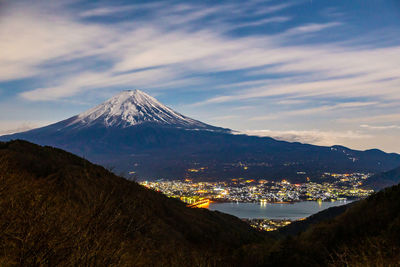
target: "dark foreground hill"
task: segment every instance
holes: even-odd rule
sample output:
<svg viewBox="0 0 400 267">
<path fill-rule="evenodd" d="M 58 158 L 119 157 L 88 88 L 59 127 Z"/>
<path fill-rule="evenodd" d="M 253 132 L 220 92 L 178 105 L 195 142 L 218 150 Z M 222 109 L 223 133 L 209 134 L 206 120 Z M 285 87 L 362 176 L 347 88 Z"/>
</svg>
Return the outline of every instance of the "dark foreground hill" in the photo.
<svg viewBox="0 0 400 267">
<path fill-rule="evenodd" d="M 350 172 L 376 173 L 392 169 L 400 165 L 400 155 L 385 153 L 379 150 L 356 151 L 342 146 L 326 147 L 280 141 L 267 137 L 261 137 L 233 134 L 231 130 L 209 125 L 185 116 L 169 108 L 143 92 L 137 90 L 122 92 L 94 108 L 70 118 L 51 125 L 21 133 L 0 137 L 0 141 L 22 139 L 42 145 L 54 146 L 63 149 L 107 167 L 115 167 L 115 172 L 134 173 L 142 179 L 168 178 L 175 179 L 183 177 L 205 179 L 258 178 L 273 180 L 288 179 L 294 181 L 304 182 L 307 177 L 318 178 L 325 172 L 345 173 Z"/>
<path fill-rule="evenodd" d="M 309 218 L 305 221 L 294 224 L 280 231 L 285 235 L 301 232 L 300 234 L 286 237 L 266 248 L 261 249 L 262 260 L 266 266 L 390 266 L 400 266 L 400 186 L 398 185 L 386 189 L 375 194 L 364 200 L 346 206 L 324 211 Z"/>
<path fill-rule="evenodd" d="M 144 188 L 136 183 L 116 176 L 102 167 L 94 165 L 74 155 L 55 148 L 42 147 L 23 141 L 14 141 L 7 143 L 0 143 L 0 266 L 153 266 L 210 266 L 231 263 L 236 251 L 245 244 L 261 240 L 263 236 L 235 217 L 217 212 L 212 212 L 205 209 L 190 209 L 178 200 L 168 198 L 159 193 Z"/>
<path fill-rule="evenodd" d="M 42 147 L 23 141 L 0 143 L 0 266 L 400 266 L 400 186 L 394 186 L 377 193 L 366 199 L 347 206 L 324 211 L 269 236 L 256 231 L 235 217 L 202 209 L 190 209 L 179 201 L 165 197 L 159 193 L 146 189 L 135 183 L 116 176 L 103 168 L 71 154 L 55 148 Z"/>
</svg>

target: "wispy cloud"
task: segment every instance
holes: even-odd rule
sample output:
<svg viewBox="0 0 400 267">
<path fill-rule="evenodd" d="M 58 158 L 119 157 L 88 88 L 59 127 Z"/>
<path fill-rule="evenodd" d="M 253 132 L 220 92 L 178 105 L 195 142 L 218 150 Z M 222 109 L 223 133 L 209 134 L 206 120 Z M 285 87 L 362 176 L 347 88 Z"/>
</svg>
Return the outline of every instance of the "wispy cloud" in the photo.
<svg viewBox="0 0 400 267">
<path fill-rule="evenodd" d="M 53 123 L 49 121 L 0 121 L 0 135 L 12 134 L 14 133 L 26 131 Z"/>
<path fill-rule="evenodd" d="M 271 5 L 267 5 L 263 7 L 258 7 L 255 13 L 255 14 L 260 15 L 273 13 L 290 7 L 293 6 L 293 2 L 292 4 L 288 3 L 282 3 L 284 4 Z"/>
<path fill-rule="evenodd" d="M 341 25 L 341 22 L 335 22 L 307 24 L 289 29 L 283 34 L 248 37 L 232 37 L 225 35 L 224 30 L 194 29 L 183 27 L 168 28 L 169 23 L 175 24 L 167 13 L 170 8 L 175 12 L 184 12 L 180 19 L 204 18 L 211 13 L 220 12 L 223 6 L 195 10 L 190 4 L 170 7 L 164 6 L 162 17 L 144 25 L 142 21 L 105 24 L 83 22 L 69 12 L 65 15 L 50 15 L 34 8 L 27 9 L 23 17 L 10 12 L 0 29 L 0 49 L 8 52 L 0 64 L 0 79 L 5 80 L 34 76 L 47 75 L 53 66 L 74 59 L 106 62 L 101 71 L 80 71 L 65 74 L 35 90 L 20 94 L 28 100 L 46 100 L 72 96 L 101 85 L 88 76 L 98 76 L 98 80 L 103 82 L 104 86 L 127 85 L 140 86 L 144 84 L 150 87 L 175 80 L 184 79 L 189 75 L 238 70 L 251 73 L 252 68 L 267 66 L 264 70 L 265 74 L 291 75 L 294 80 L 276 79 L 271 83 L 236 91 L 235 93 L 213 97 L 202 103 L 209 104 L 280 95 L 307 97 L 340 96 L 344 97 L 373 96 L 388 98 L 400 98 L 399 91 L 400 77 L 395 73 L 400 73 L 400 47 L 368 48 L 357 49 L 338 45 L 283 45 L 288 35 L 316 32 Z M 91 10 L 92 15 L 102 15 L 144 7 L 139 5 L 99 8 Z M 253 24 L 286 20 L 287 17 L 272 16 L 251 22 Z M 158 68 L 159 75 L 141 75 L 136 71 L 148 68 Z M 288 5 L 282 5 L 278 7 L 266 6 L 264 12 L 280 10 Z M 296 75 L 306 74 L 309 79 L 300 83 L 296 79 Z M 27 50 L 25 43 L 33 44 Z M 372 90 L 379 85 L 382 90 Z M 48 62 L 52 67 L 47 69 Z"/>
<path fill-rule="evenodd" d="M 142 11 L 147 9 L 158 8 L 164 6 L 160 3 L 155 2 L 155 3 L 142 4 L 140 5 L 135 4 L 129 5 L 107 6 L 96 7 L 82 12 L 78 15 L 81 17 L 87 18 L 94 17 L 109 16 L 113 16 L 118 15 L 122 13 L 128 13 L 134 11 Z"/>
<path fill-rule="evenodd" d="M 281 23 L 289 21 L 292 18 L 285 16 L 275 16 L 277 17 L 266 18 L 254 21 L 241 23 L 242 24 L 237 24 L 233 27 L 238 28 L 247 27 L 264 25 L 272 23 Z"/>
<path fill-rule="evenodd" d="M 75 95 L 84 90 L 89 90 L 117 86 L 125 86 L 130 88 L 133 84 L 139 88 L 147 87 L 148 89 L 152 84 L 164 81 L 173 80 L 178 77 L 178 74 L 169 69 L 157 68 L 159 69 L 150 69 L 127 74 L 115 74 L 108 72 L 88 72 L 79 74 L 77 77 L 69 78 L 61 83 L 61 85 L 51 87 L 37 88 L 37 89 L 21 93 L 20 95 L 26 99 L 34 101 L 45 100 L 53 100 Z"/>
<path fill-rule="evenodd" d="M 220 121 L 229 120 L 239 118 L 241 117 L 237 115 L 227 115 L 225 116 L 220 116 L 214 117 L 209 120 L 214 121 Z"/>
<path fill-rule="evenodd" d="M 293 117 L 301 116 L 320 115 L 326 112 L 330 112 L 336 110 L 342 110 L 340 111 L 355 109 L 378 104 L 377 102 L 347 102 L 345 103 L 334 104 L 328 105 L 324 105 L 316 107 L 309 108 L 303 109 L 296 109 L 284 112 L 278 112 L 280 113 L 275 112 L 272 114 L 261 116 L 256 116 L 249 119 L 251 120 L 257 121 L 264 120 L 277 119 L 289 116 L 295 116 Z"/>
<path fill-rule="evenodd" d="M 284 99 L 286 100 L 281 100 L 277 102 L 277 104 L 284 105 L 295 105 L 304 104 L 308 102 L 307 100 L 301 99 Z"/>
<path fill-rule="evenodd" d="M 373 125 L 364 124 L 360 125 L 360 127 L 372 130 L 391 130 L 395 129 L 398 130 L 400 129 L 400 125 Z"/>
<path fill-rule="evenodd" d="M 344 123 L 365 123 L 365 125 L 368 123 L 396 123 L 400 121 L 400 112 L 398 113 L 393 113 L 389 110 L 389 114 L 384 114 L 371 116 L 355 117 L 350 117 L 337 119 L 337 122 Z"/>
<path fill-rule="evenodd" d="M 342 25 L 342 23 L 338 22 L 331 22 L 327 23 L 318 23 L 308 24 L 300 26 L 290 29 L 283 33 L 281 34 L 284 36 L 296 35 L 309 33 L 318 32 L 328 28 L 334 27 Z"/>
<path fill-rule="evenodd" d="M 370 138 L 373 136 L 353 131 L 332 131 L 310 130 L 303 130 L 305 131 L 293 130 L 280 131 L 270 130 L 244 130 L 243 133 L 250 135 L 265 136 L 272 137 L 278 140 L 282 140 L 291 142 L 295 142 L 308 143 L 325 146 L 331 146 L 336 144 L 340 144 L 344 140 L 350 140 L 365 139 Z"/>
<path fill-rule="evenodd" d="M 256 86 L 250 86 L 243 90 L 239 90 L 236 94 L 217 96 L 204 101 L 200 104 L 221 103 L 263 97 L 267 97 L 279 95 L 287 95 L 301 97 L 321 97 L 325 96 L 358 97 L 381 97 L 385 99 L 400 99 L 400 91 L 396 89 L 400 86 L 400 76 L 395 73 L 400 73 L 400 68 L 397 62 L 400 58 L 400 45 L 399 47 L 377 48 L 365 49 L 353 51 L 353 48 L 347 50 L 345 47 L 333 47 L 329 48 L 317 47 L 313 50 L 305 47 L 289 48 L 277 48 L 276 54 L 272 53 L 272 57 L 279 58 L 275 62 L 277 66 L 266 68 L 264 73 L 289 73 L 298 75 L 308 73 L 313 74 L 304 76 L 310 81 L 300 81 L 294 77 L 292 81 L 285 79 L 279 79 L 274 82 Z M 378 86 L 381 90 L 375 90 Z M 273 59 L 269 58 L 271 64 Z M 375 62 L 371 65 L 369 62 Z"/>
</svg>

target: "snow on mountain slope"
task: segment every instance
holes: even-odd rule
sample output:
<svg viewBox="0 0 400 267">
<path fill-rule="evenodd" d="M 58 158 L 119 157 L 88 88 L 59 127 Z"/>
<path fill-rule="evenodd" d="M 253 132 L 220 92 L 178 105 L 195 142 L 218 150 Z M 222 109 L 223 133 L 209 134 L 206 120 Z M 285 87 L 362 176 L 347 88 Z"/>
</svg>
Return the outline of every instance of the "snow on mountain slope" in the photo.
<svg viewBox="0 0 400 267">
<path fill-rule="evenodd" d="M 204 129 L 211 130 L 220 129 L 190 118 L 183 115 L 173 110 L 159 102 L 159 101 L 140 90 L 131 90 L 121 92 L 105 102 L 93 108 L 70 119 L 68 124 L 66 127 L 78 128 L 99 125 L 107 127 L 120 127 L 124 128 L 147 123 L 155 123 L 155 124 L 172 126 L 180 128 L 195 129 Z"/>
</svg>

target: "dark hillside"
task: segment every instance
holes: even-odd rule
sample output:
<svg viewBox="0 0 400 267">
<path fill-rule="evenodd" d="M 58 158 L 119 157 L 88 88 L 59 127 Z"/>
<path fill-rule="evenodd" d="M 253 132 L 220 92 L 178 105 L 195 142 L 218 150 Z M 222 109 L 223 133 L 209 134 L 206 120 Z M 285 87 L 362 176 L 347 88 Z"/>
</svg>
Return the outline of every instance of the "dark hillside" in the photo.
<svg viewBox="0 0 400 267">
<path fill-rule="evenodd" d="M 167 266 L 390 266 L 400 266 L 400 185 L 388 188 L 366 199 L 344 207 L 329 209 L 313 216 L 302 222 L 295 223 L 277 233 L 267 236 L 250 228 L 247 224 L 232 216 L 203 209 L 190 209 L 179 201 L 168 198 L 159 193 L 146 189 L 135 183 L 116 176 L 105 169 L 64 151 L 49 147 L 42 147 L 23 141 L 0 143 L 0 266 Z"/>
<path fill-rule="evenodd" d="M 296 221 L 285 227 L 278 229 L 279 235 L 283 236 L 296 235 L 307 230 L 310 227 L 315 224 L 317 224 L 323 221 L 332 219 L 340 215 L 353 205 L 355 203 L 350 203 L 342 206 L 332 207 L 327 209 L 310 216 L 304 220 L 300 221 Z"/>
<path fill-rule="evenodd" d="M 371 188 L 375 190 L 378 190 L 395 185 L 399 183 L 400 183 L 400 167 L 386 172 L 376 174 L 372 176 L 368 179 L 366 184 L 364 186 L 368 188 Z"/>
<path fill-rule="evenodd" d="M 366 199 L 352 204 L 339 216 L 313 224 L 300 234 L 296 236 L 290 236 L 276 243 L 268 249 L 261 252 L 265 257 L 265 251 L 268 251 L 264 263 L 268 266 L 400 266 L 400 186 L 393 186 L 373 195 Z"/>
<path fill-rule="evenodd" d="M 116 176 L 102 167 L 94 165 L 83 159 L 59 149 L 38 146 L 24 141 L 0 143 L 0 266 L 22 265 L 27 266 L 74 266 L 78 265 L 91 266 L 105 265 L 118 266 L 148 266 L 155 265 L 178 266 L 211 266 L 223 263 L 228 264 L 231 258 L 242 245 L 262 239 L 263 236 L 235 217 L 202 209 L 190 209 L 180 202 L 144 188 L 137 184 Z"/>
</svg>

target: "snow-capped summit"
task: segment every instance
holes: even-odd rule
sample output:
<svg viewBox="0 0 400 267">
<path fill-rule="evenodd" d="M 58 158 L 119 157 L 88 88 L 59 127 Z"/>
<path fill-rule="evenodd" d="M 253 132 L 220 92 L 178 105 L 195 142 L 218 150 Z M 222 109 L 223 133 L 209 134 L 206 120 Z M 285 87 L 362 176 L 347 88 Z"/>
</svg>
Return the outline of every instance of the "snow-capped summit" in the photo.
<svg viewBox="0 0 400 267">
<path fill-rule="evenodd" d="M 179 113 L 164 105 L 154 98 L 142 91 L 138 90 L 127 90 L 116 95 L 110 99 L 99 105 L 70 119 L 70 121 L 67 127 L 85 127 L 97 125 L 108 127 L 121 127 L 123 128 L 143 124 L 155 123 L 155 124 L 172 126 L 181 128 L 198 129 L 206 129 L 217 128 L 187 117 Z"/>
</svg>

